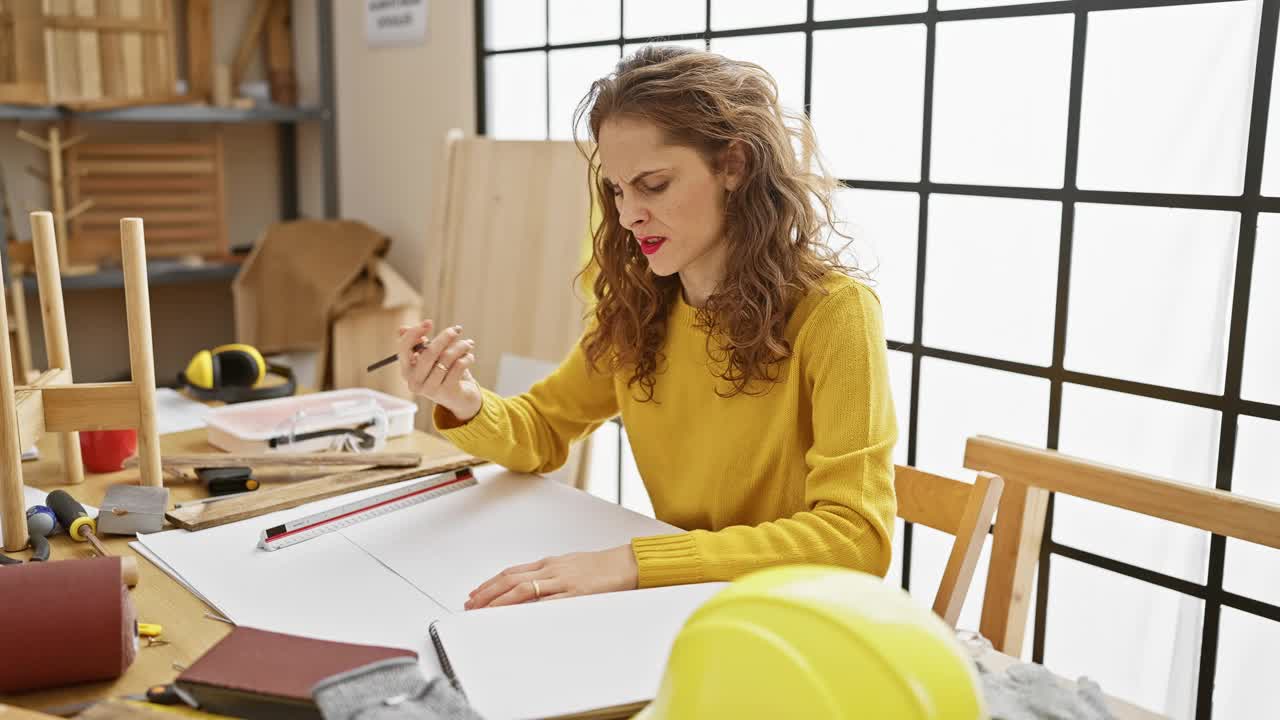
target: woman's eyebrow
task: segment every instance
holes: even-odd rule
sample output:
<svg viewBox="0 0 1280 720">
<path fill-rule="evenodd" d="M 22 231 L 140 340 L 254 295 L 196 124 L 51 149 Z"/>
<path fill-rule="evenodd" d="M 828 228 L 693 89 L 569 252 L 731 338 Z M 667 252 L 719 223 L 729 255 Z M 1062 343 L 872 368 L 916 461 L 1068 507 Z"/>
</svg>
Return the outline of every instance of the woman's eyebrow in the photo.
<svg viewBox="0 0 1280 720">
<path fill-rule="evenodd" d="M 637 181 L 647 176 L 668 170 L 670 168 L 659 168 L 657 169 L 647 170 L 637 174 L 630 179 L 627 184 L 633 184 Z"/>
</svg>

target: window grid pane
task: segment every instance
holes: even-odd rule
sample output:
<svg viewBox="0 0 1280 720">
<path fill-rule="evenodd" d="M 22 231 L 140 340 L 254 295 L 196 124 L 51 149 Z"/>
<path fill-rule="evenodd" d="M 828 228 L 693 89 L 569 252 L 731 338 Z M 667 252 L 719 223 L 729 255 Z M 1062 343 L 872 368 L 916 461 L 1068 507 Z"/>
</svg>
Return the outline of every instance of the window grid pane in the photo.
<svg viewBox="0 0 1280 720">
<path fill-rule="evenodd" d="M 1086 81 L 1080 135 L 1079 187 L 1107 189 L 1107 182 L 1123 193 L 1129 191 L 1198 193 L 1228 195 L 1240 193 L 1244 163 L 1244 141 L 1247 136 L 1259 0 L 1246 0 L 1238 3 L 1213 3 L 1205 6 L 1184 6 L 1171 8 L 1146 8 L 1141 12 L 1165 13 L 1195 18 L 1192 22 L 1182 22 L 1183 28 L 1202 25 L 1204 36 L 1213 36 L 1208 40 L 1198 35 L 1180 49 L 1184 55 L 1194 54 L 1208 45 L 1229 47 L 1230 51 L 1219 55 L 1220 65 L 1230 66 L 1228 73 L 1219 66 L 1216 71 L 1227 73 L 1229 82 L 1209 81 L 1210 93 L 1196 91 L 1198 105 L 1215 108 L 1218 115 L 1212 121 L 1220 131 L 1212 139 L 1216 144 L 1212 156 L 1180 157 L 1178 153 L 1168 153 L 1171 157 L 1159 159 L 1168 163 L 1168 167 L 1159 166 L 1159 163 L 1121 163 L 1118 171 L 1114 161 L 1120 157 L 1150 155 L 1150 148 L 1138 147 L 1143 139 L 1150 145 L 1170 146 L 1160 133 L 1168 134 L 1167 128 L 1151 134 L 1152 137 L 1137 137 L 1137 146 L 1124 148 L 1126 152 L 1119 153 L 1099 149 L 1099 137 L 1114 143 L 1115 137 L 1105 137 L 1108 133 L 1115 135 L 1116 126 L 1109 126 L 1095 117 L 1092 122 L 1089 115 L 1090 111 L 1109 110 L 1102 116 L 1103 121 L 1113 121 L 1118 110 L 1114 104 L 1099 108 L 1101 100 L 1114 91 L 1104 88 L 1099 80 L 1092 80 L 1094 87 L 1090 88 L 1091 78 L 1099 77 L 1099 58 L 1105 60 L 1109 49 L 1095 50 L 1094 45 L 1104 39 L 1113 41 L 1122 34 L 1126 22 L 1120 15 L 1137 11 L 1090 12 L 1090 48 L 1086 55 Z M 929 343 L 919 351 L 927 355 L 922 360 L 919 428 L 921 466 L 934 463 L 934 471 L 963 471 L 958 468 L 959 458 L 944 447 L 954 436 L 963 438 L 976 427 L 998 426 L 1005 418 L 993 419 L 971 411 L 938 408 L 948 404 L 964 404 L 960 395 L 974 392 L 970 385 L 1003 384 L 1008 397 L 1023 401 L 1019 407 L 1006 407 L 1000 410 L 1014 415 L 1023 421 L 1007 425 L 1010 431 L 1002 435 L 1016 440 L 1018 432 L 1027 436 L 1019 441 L 1042 446 L 1046 422 L 1057 421 L 1048 417 L 1048 404 L 1040 399 L 1048 395 L 1040 389 L 1047 389 L 1048 381 L 1016 373 L 1005 373 L 964 363 L 954 363 L 927 356 Z M 838 175 L 854 180 L 900 180 L 912 183 L 919 181 L 919 119 L 923 119 L 923 100 L 916 105 L 914 116 L 897 124 L 916 122 L 916 130 L 902 132 L 904 136 L 914 135 L 916 146 L 913 164 L 909 156 L 907 161 L 897 160 L 904 167 L 914 164 L 914 169 L 900 177 L 878 177 L 872 173 L 844 172 L 838 159 L 842 156 L 851 168 L 868 168 L 867 153 L 853 153 L 853 163 L 847 149 L 833 153 L 841 144 L 867 139 L 867 133 L 854 133 L 852 124 L 876 113 L 866 113 L 859 110 L 868 106 L 876 107 L 878 111 L 888 106 L 885 103 L 867 103 L 864 95 L 844 111 L 843 121 L 837 118 L 842 107 L 832 105 L 839 102 L 842 89 L 846 91 L 857 83 L 867 83 L 876 73 L 847 72 L 850 67 L 858 67 L 846 59 L 851 51 L 837 42 L 842 33 L 851 38 L 858 32 L 904 30 L 908 25 L 822 30 L 813 33 L 813 121 L 819 133 L 820 148 L 826 152 Z M 1266 275 L 1271 267 L 1280 267 L 1280 250 L 1275 242 L 1276 233 L 1266 227 L 1273 221 L 1267 212 L 1259 216 L 1258 242 L 1253 267 L 1247 340 L 1229 349 L 1232 354 L 1244 352 L 1242 397 L 1256 402 L 1268 403 L 1271 408 L 1280 405 L 1280 388 L 1272 385 L 1280 374 L 1267 371 L 1278 364 L 1270 362 L 1274 349 L 1276 357 L 1280 357 L 1280 321 L 1273 323 L 1271 316 L 1280 302 L 1271 302 L 1267 293 L 1280 285 Z M 551 87 L 547 86 L 547 65 L 538 65 L 537 60 L 547 61 L 543 53 L 523 53 L 523 63 L 532 59 L 536 68 L 543 70 L 541 81 L 533 79 L 533 72 L 520 73 L 514 63 L 498 63 L 500 56 L 486 54 L 484 66 L 487 74 L 485 108 L 483 108 L 490 135 L 495 137 L 546 137 L 546 121 L 544 120 L 540 130 L 535 120 L 540 113 L 545 118 L 549 99 L 553 116 L 556 113 L 558 99 L 570 92 L 572 83 L 566 72 L 560 74 L 564 80 L 551 79 Z M 1213 367 L 1209 368 L 1210 381 L 1204 380 L 1204 373 L 1197 374 L 1189 381 L 1183 372 L 1156 378 L 1087 369 L 1087 363 L 1073 363 L 1088 355 L 1095 343 L 1079 340 L 1076 322 L 1088 314 L 1078 312 L 1075 306 L 1080 294 L 1081 277 L 1078 268 L 1072 271 L 1072 307 L 1067 315 L 1071 324 L 1067 342 L 1067 367 L 1120 378 L 1133 379 L 1155 386 L 1152 391 L 1139 388 L 1132 392 L 1161 394 L 1162 387 L 1193 389 L 1213 395 L 1222 393 L 1221 368 L 1225 369 L 1227 350 L 1225 329 L 1220 344 L 1208 354 Z M 1230 301 L 1233 293 L 1235 243 L 1240 215 L 1235 213 L 1220 213 L 1233 216 L 1237 225 L 1225 232 L 1205 232 L 1203 222 L 1190 235 L 1209 237 L 1211 246 L 1219 237 L 1230 237 L 1229 257 L 1219 247 L 1209 252 L 1211 272 L 1205 272 L 1199 257 L 1188 262 L 1203 273 L 1200 277 L 1211 276 L 1209 283 L 1196 286 L 1214 292 L 1223 291 L 1226 301 L 1213 310 L 1217 316 L 1211 326 L 1224 328 L 1230 315 Z M 732 30 L 733 27 L 749 28 L 767 24 L 804 23 L 803 0 L 768 5 L 757 13 L 758 7 L 743 11 L 731 0 L 716 0 L 712 30 Z M 639 17 L 639 3 L 626 3 L 626 17 L 620 19 L 626 24 L 626 37 L 645 37 L 702 31 L 703 2 L 685 4 L 687 17 L 678 17 L 676 12 L 651 12 L 648 17 Z M 484 47 L 488 49 L 537 46 L 546 41 L 543 22 L 528 20 L 526 22 L 506 23 L 506 26 L 494 29 L 495 7 L 511 5 L 513 0 L 482 0 L 486 8 Z M 902 0 L 888 4 L 887 0 L 861 0 L 852 4 L 841 0 L 815 0 L 815 20 L 829 20 L 920 12 L 915 4 L 925 5 L 925 0 Z M 901 463 L 906 457 L 907 428 L 912 420 L 910 417 L 911 347 L 906 352 L 890 351 L 890 379 L 899 416 L 901 438 L 894 459 Z M 1004 183 L 1008 185 L 1034 187 L 1037 181 L 1033 177 L 1014 177 L 983 182 L 982 178 L 961 175 L 947 175 L 946 149 L 940 133 L 933 137 L 933 181 L 971 183 L 975 185 Z M 1195 664 L 1201 659 L 1192 657 L 1190 666 L 1176 668 L 1179 680 L 1189 680 L 1186 686 L 1192 689 L 1181 694 L 1175 689 L 1162 693 L 1146 687 L 1142 693 L 1154 692 L 1169 702 L 1146 703 L 1154 708 L 1193 714 L 1196 698 L 1194 696 Z M 1255 559 L 1245 555 L 1247 543 L 1227 542 L 1226 589 L 1255 597 L 1260 594 L 1247 584 L 1237 581 L 1251 571 L 1240 569 L 1242 557 L 1252 569 L 1256 567 Z M 799 82 L 788 82 L 784 86 L 784 96 L 804 97 L 803 34 L 800 34 L 799 61 L 762 62 L 774 74 L 800 76 Z M 1272 423 L 1257 418 L 1241 418 L 1241 429 L 1236 451 L 1234 490 L 1247 494 L 1250 489 L 1246 453 L 1247 432 L 1244 426 L 1251 420 L 1256 423 Z M 768 35 L 715 38 L 712 45 L 733 48 L 744 56 L 759 52 L 756 41 L 769 39 Z M 1032 0 L 938 0 L 939 10 L 947 10 L 976 7 L 1015 6 Z M 1256 617 L 1224 608 L 1219 654 L 1235 653 L 1239 651 L 1228 646 L 1235 642 L 1229 638 L 1228 617 L 1234 612 L 1244 620 L 1273 628 L 1280 624 L 1258 621 Z M 904 318 L 913 318 L 915 312 L 922 312 L 927 324 L 931 316 L 928 304 L 922 309 L 914 308 L 914 294 L 901 293 L 905 307 L 897 311 L 885 307 L 886 327 L 890 327 L 891 316 L 898 312 Z M 642 484 L 630 471 L 626 479 L 623 502 L 643 509 L 646 503 L 632 489 Z M 943 260 L 934 243 L 941 242 L 938 228 L 931 223 L 927 239 L 930 264 Z M 1275 189 L 1280 182 L 1274 181 L 1280 174 L 1271 172 L 1272 163 L 1264 163 L 1263 195 L 1280 195 Z M 1152 108 L 1158 115 L 1171 115 L 1164 109 L 1179 102 L 1177 97 L 1158 98 L 1158 102 L 1148 102 L 1146 98 L 1134 101 Z M 877 72 L 899 72 L 912 62 L 888 62 L 881 52 L 874 67 Z M 1081 210 L 1088 215 L 1087 204 L 1077 203 L 1074 265 L 1080 256 Z M 1229 660 L 1219 661 L 1215 711 L 1236 705 L 1222 705 L 1223 671 Z M 1189 609 L 1185 602 L 1178 616 L 1181 622 L 1200 616 L 1200 603 L 1192 598 L 1182 598 L 1196 606 Z M 547 0 L 525 3 L 521 10 L 537 14 L 545 20 Z M 920 32 L 918 68 L 920 68 L 920 89 L 923 84 L 924 50 L 922 50 L 925 25 L 914 25 Z M 1211 436 L 1215 448 L 1206 452 L 1211 465 L 1216 457 L 1217 430 L 1201 432 L 1198 436 Z M 906 194 L 884 190 L 856 190 L 851 192 L 885 196 Z M 935 95 L 934 121 L 939 121 L 946 109 Z M 952 162 L 954 170 L 973 172 L 973 163 Z M 935 91 L 940 79 L 952 66 L 935 67 Z M 1054 632 L 1061 634 L 1065 630 L 1041 629 L 1049 634 L 1050 659 L 1055 641 Z M 1067 420 L 1063 421 L 1063 436 L 1059 444 L 1072 442 Z M 1029 621 L 1024 657 L 1030 658 L 1032 632 Z M 942 36 L 946 24 L 959 25 L 960 23 L 939 23 L 939 53 L 946 43 Z M 1170 49 L 1157 40 L 1157 49 L 1149 54 L 1163 57 Z M 823 37 L 831 37 L 829 57 L 823 57 Z M 682 41 L 678 44 L 701 48 L 703 40 Z M 1167 91 L 1166 83 L 1152 81 L 1153 91 Z M 1203 484 L 1212 484 L 1214 469 L 1205 471 Z M 935 280 L 934 273 L 926 274 L 926 294 Z M 890 131 L 882 133 L 871 141 L 886 143 Z M 1074 193 L 1070 188 L 1060 191 L 1063 198 L 1072 200 Z M 877 287 L 882 299 L 891 295 L 888 287 Z M 1280 117 L 1271 112 L 1270 122 L 1280 128 Z M 1072 561 L 1055 557 L 1055 569 Z M 503 117 L 511 108 L 517 108 L 518 118 Z M 625 43 L 624 52 L 631 53 L 639 44 Z M 990 378 L 1006 375 L 1013 380 L 1001 383 Z M 911 82 L 897 81 L 897 87 L 913 88 Z M 1046 123 L 1062 121 L 1045 112 Z M 1085 283 L 1093 290 L 1105 284 L 1096 282 Z M 1122 140 L 1119 145 L 1134 145 L 1134 138 Z M 895 558 L 894 573 L 900 572 L 900 558 Z M 1187 637 L 1198 637 L 1198 627 L 1192 628 Z M 1073 391 L 1103 392 L 1080 386 Z M 1193 124 L 1183 129 L 1187 133 L 1201 127 Z M 1275 603 L 1277 598 L 1266 596 L 1257 599 Z M 1100 675 L 1086 666 L 1082 674 Z M 1177 62 L 1161 62 L 1168 67 L 1181 67 Z M 505 91 L 495 100 L 495 86 Z M 1126 204 L 1132 201 L 1118 196 L 1116 202 Z M 1219 214 L 1211 211 L 1192 211 L 1203 215 Z M 540 91 L 541 102 L 529 98 Z M 955 370 L 941 371 L 938 368 L 954 365 Z M 495 113 L 495 103 L 506 106 Z M 555 119 L 552 120 L 552 134 L 556 135 Z M 1232 118 L 1243 118 L 1241 123 L 1233 124 Z M 1028 158 L 1015 157 L 1016 162 L 1026 162 Z M 556 76 L 554 55 L 551 74 Z M 1013 17 L 1018 12 L 1013 8 L 1007 14 Z M 992 355 L 988 351 L 976 352 L 977 355 Z M 616 31 L 600 37 L 616 37 Z M 1064 397 L 1064 409 L 1072 402 Z M 1231 418 L 1235 417 L 1235 408 L 1229 408 Z M 895 542 L 896 550 L 901 551 L 900 540 Z M 1266 144 L 1275 152 L 1275 142 Z M 887 47 L 901 49 L 903 43 Z M 900 318 L 897 323 L 901 327 L 907 325 Z M 902 336 L 901 341 L 911 342 L 911 338 Z M 1051 596 L 1056 585 L 1049 583 Z M 1143 17 L 1149 20 L 1157 16 L 1149 14 Z M 1177 353 L 1165 349 L 1165 356 Z M 565 0 L 562 6 L 571 5 L 571 0 Z M 913 263 L 915 243 L 911 243 Z M 1253 492 L 1265 496 L 1264 492 L 1254 489 Z M 559 36 L 551 38 L 553 47 Z M 511 12 L 503 20 L 515 17 Z M 1120 46 L 1111 42 L 1111 50 Z M 1173 34 L 1182 42 L 1184 36 Z M 1044 187 L 1058 187 L 1047 182 Z M 1051 368 L 1051 375 L 1061 371 Z M 934 202 L 925 195 L 923 201 Z M 1243 36 L 1244 42 L 1234 42 Z M 1137 211 L 1156 208 L 1136 208 Z M 845 41 L 844 46 L 856 45 Z M 1068 155 L 1074 148 L 1066 148 Z M 1067 268 L 1058 268 L 1059 274 Z M 996 431 L 978 431 L 1002 434 Z M 1275 555 L 1277 551 L 1265 550 Z M 1088 570 L 1088 565 L 1078 564 Z M 1143 165 L 1136 170 L 1132 166 Z"/>
</svg>

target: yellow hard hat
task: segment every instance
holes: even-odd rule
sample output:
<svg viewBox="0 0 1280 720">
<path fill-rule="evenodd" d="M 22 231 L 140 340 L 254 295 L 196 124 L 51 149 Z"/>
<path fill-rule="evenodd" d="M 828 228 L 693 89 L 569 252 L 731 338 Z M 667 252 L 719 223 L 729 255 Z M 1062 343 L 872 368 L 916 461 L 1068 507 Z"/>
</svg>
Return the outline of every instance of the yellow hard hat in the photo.
<svg viewBox="0 0 1280 720">
<path fill-rule="evenodd" d="M 976 720 L 988 718 L 974 664 L 949 627 L 929 610 L 914 603 L 906 593 L 875 576 L 847 569 L 815 566 L 788 566 L 763 570 L 738 579 L 695 611 L 676 637 L 656 700 L 637 716 L 637 720 L 667 720 L 733 718 L 776 718 L 894 720 Z"/>
</svg>

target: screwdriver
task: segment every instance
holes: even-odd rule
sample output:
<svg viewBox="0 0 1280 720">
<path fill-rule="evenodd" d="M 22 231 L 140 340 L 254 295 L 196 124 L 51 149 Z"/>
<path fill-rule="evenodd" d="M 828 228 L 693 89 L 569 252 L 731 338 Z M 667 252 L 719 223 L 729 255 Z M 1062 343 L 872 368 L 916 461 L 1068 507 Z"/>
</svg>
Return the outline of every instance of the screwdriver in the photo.
<svg viewBox="0 0 1280 720">
<path fill-rule="evenodd" d="M 81 542 L 88 541 L 100 557 L 114 557 L 96 536 L 96 522 L 88 514 L 83 506 L 72 496 L 64 490 L 54 490 L 47 496 L 46 505 L 53 510 L 60 524 L 67 529 L 70 536 L 75 540 Z M 121 571 L 126 584 L 131 588 L 138 583 L 138 573 L 136 561 L 133 557 L 121 557 Z"/>
</svg>

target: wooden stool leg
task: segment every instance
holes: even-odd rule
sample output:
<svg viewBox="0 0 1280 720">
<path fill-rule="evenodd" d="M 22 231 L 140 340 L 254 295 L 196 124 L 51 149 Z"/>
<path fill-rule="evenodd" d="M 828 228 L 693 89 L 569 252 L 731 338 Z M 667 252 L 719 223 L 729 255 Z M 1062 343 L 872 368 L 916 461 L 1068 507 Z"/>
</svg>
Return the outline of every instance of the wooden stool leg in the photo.
<svg viewBox="0 0 1280 720">
<path fill-rule="evenodd" d="M 74 382 L 73 378 L 61 281 L 58 247 L 54 232 L 53 215 L 47 211 L 36 211 L 30 215 L 42 317 L 49 369 L 59 368 L 66 371 L 68 383 Z M 80 449 L 78 432 L 59 433 L 64 470 L 68 484 L 84 483 L 84 473 Z"/>
<path fill-rule="evenodd" d="M 0 349 L 0 521 L 3 525 L 3 548 L 7 551 L 15 551 L 26 547 L 28 531 L 26 522 L 21 463 L 22 450 L 16 410 L 16 398 L 13 371 L 13 360 L 9 343 L 9 327 L 5 294 L 0 291 Z"/>
<path fill-rule="evenodd" d="M 163 485 L 160 448 L 156 422 L 155 397 L 156 393 L 145 244 L 142 218 L 123 218 L 121 222 L 122 261 L 125 282 L 132 381 L 139 399 L 138 454 L 142 485 L 159 487 Z"/>
</svg>

